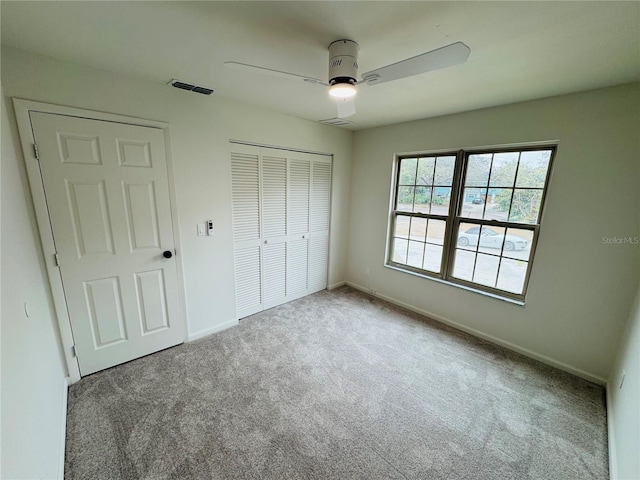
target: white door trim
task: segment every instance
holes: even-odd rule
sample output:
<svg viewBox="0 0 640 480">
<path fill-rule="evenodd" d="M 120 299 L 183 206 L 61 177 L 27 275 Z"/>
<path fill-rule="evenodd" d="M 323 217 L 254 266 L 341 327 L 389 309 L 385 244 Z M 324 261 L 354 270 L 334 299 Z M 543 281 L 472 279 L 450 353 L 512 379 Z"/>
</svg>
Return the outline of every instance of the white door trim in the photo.
<svg viewBox="0 0 640 480">
<path fill-rule="evenodd" d="M 185 298 L 184 277 L 175 189 L 175 183 L 171 142 L 170 127 L 168 123 L 76 108 L 22 99 L 13 98 L 13 102 L 23 155 L 28 176 L 46 268 L 68 375 L 72 384 L 80 379 L 79 365 L 72 349 L 74 344 L 70 321 L 65 298 L 61 275 L 55 261 L 55 250 L 53 233 L 51 227 L 44 189 L 37 158 L 33 146 L 35 142 L 30 119 L 30 112 L 40 112 L 163 129 L 164 133 L 171 213 L 174 229 L 173 233 L 175 249 L 179 253 L 175 256 L 177 269 L 180 312 L 186 325 L 188 325 Z M 185 327 L 185 335 L 189 329 Z"/>
</svg>

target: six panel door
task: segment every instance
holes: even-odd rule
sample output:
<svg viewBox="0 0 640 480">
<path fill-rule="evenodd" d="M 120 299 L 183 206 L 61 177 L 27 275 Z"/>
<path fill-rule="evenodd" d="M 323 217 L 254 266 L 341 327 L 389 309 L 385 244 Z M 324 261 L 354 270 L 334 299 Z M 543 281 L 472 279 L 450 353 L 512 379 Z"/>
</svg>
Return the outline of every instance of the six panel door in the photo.
<svg viewBox="0 0 640 480">
<path fill-rule="evenodd" d="M 40 154 L 40 165 L 49 212 L 81 374 L 86 375 L 177 344 L 184 340 L 184 324 L 179 305 L 177 269 L 174 256 L 174 245 L 163 131 L 159 129 L 45 113 L 31 112 L 31 123 Z"/>
</svg>

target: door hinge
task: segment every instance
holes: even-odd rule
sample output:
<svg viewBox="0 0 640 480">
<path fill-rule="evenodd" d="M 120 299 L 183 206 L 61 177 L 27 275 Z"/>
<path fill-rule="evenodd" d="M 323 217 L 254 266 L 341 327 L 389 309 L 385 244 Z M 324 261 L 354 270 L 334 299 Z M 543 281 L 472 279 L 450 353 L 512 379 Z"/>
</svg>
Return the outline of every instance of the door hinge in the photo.
<svg viewBox="0 0 640 480">
<path fill-rule="evenodd" d="M 56 252 L 56 254 L 54 254 L 54 258 L 56 266 L 59 267 L 60 267 L 60 261 L 59 256 Z"/>
<path fill-rule="evenodd" d="M 40 159 L 39 154 L 39 150 L 37 144 L 34 143 L 33 146 L 34 154 L 37 160 L 39 161 Z"/>
<path fill-rule="evenodd" d="M 72 356 L 77 358 L 78 354 L 77 356 L 77 350 L 75 345 L 73 345 L 72 344 L 71 349 Z"/>
</svg>

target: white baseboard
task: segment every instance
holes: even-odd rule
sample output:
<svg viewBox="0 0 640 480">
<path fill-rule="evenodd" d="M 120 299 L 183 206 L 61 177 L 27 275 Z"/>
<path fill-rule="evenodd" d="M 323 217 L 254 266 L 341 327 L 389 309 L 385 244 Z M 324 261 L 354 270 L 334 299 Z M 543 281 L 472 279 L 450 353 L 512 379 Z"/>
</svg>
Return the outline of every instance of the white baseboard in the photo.
<svg viewBox="0 0 640 480">
<path fill-rule="evenodd" d="M 607 421 L 608 446 L 609 468 L 609 476 L 610 480 L 618 480 L 617 457 L 614 426 L 613 408 L 613 404 L 610 391 L 610 386 L 607 382 L 606 389 L 606 399 Z"/>
<path fill-rule="evenodd" d="M 68 389 L 71 382 L 71 377 L 63 377 L 62 401 L 61 416 L 60 448 L 59 457 L 58 478 L 62 480 L 64 477 L 65 460 L 66 442 L 66 432 L 68 397 Z"/>
<path fill-rule="evenodd" d="M 239 324 L 238 320 L 231 320 L 220 324 L 216 325 L 210 328 L 202 330 L 193 334 L 189 334 L 187 338 L 187 343 L 207 336 L 230 328 Z"/>
<path fill-rule="evenodd" d="M 330 285 L 328 285 L 327 290 L 331 291 L 332 290 L 340 287 L 346 285 L 346 283 L 345 281 L 341 281 Z"/>
<path fill-rule="evenodd" d="M 606 380 L 600 377 L 547 356 L 540 354 L 518 345 L 484 333 L 480 331 L 451 320 L 441 316 L 414 306 L 377 292 L 375 296 L 384 300 L 452 327 L 474 336 L 498 345 L 572 374 L 599 385 L 606 386 Z M 370 294 L 370 289 L 354 283 L 347 281 L 346 284 L 365 293 Z"/>
</svg>

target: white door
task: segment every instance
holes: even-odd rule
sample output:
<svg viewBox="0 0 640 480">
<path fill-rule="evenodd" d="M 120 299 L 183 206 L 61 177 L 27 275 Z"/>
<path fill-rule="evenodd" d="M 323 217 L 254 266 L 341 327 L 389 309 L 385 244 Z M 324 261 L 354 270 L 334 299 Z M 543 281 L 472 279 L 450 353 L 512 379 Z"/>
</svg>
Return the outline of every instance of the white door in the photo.
<svg viewBox="0 0 640 480">
<path fill-rule="evenodd" d="M 86 375 L 183 342 L 184 324 L 179 305 L 178 287 L 163 131 L 159 129 L 45 113 L 31 112 L 32 129 L 39 149 L 40 166 L 81 375 Z"/>
<path fill-rule="evenodd" d="M 289 232 L 288 245 L 289 249 L 287 257 L 287 301 L 308 295 L 308 256 L 310 208 L 311 164 L 309 154 L 292 152 L 289 159 L 289 169 L 287 218 Z"/>
<path fill-rule="evenodd" d="M 286 260 L 288 251 L 287 238 L 287 157 L 283 151 L 274 149 L 262 149 L 261 154 L 262 200 L 261 204 L 262 218 L 262 240 L 263 276 L 264 308 L 269 308 L 280 304 L 286 301 L 287 293 L 287 281 Z"/>
<path fill-rule="evenodd" d="M 236 282 L 237 316 L 240 318 L 326 288 L 327 282 L 328 238 L 330 203 L 331 159 L 327 156 L 237 144 L 232 144 L 231 164 Z"/>
<path fill-rule="evenodd" d="M 260 164 L 259 149 L 243 145 L 233 145 L 234 148 L 231 155 L 232 185 L 232 206 L 236 299 L 237 316 L 241 318 L 261 311 L 263 307 L 262 276 L 261 215 L 260 188 Z"/>
<path fill-rule="evenodd" d="M 329 217 L 330 213 L 331 178 L 331 164 L 315 154 L 312 164 L 311 173 L 311 209 L 309 243 L 309 293 L 313 293 L 327 288 L 328 278 Z"/>
</svg>

